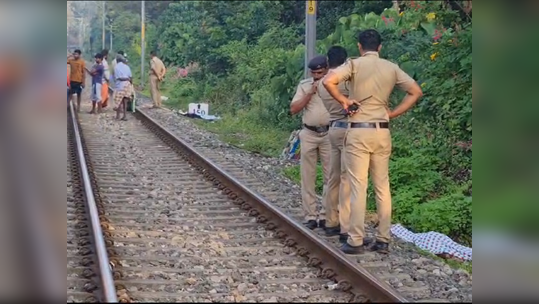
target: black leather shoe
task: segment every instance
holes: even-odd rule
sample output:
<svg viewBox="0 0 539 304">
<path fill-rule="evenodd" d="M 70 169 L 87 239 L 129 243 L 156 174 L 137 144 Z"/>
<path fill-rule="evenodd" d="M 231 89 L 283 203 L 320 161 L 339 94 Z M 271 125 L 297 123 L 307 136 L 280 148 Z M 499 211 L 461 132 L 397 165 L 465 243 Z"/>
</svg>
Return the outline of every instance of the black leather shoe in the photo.
<svg viewBox="0 0 539 304">
<path fill-rule="evenodd" d="M 304 224 L 308 229 L 313 230 L 316 228 L 317 228 L 318 224 L 315 220 L 308 220 L 310 221 L 306 221 L 308 222 Z"/>
<path fill-rule="evenodd" d="M 335 236 L 340 235 L 340 226 L 335 226 L 337 227 L 327 227 L 325 230 L 326 237 L 327 236 Z"/>
<path fill-rule="evenodd" d="M 387 243 L 376 241 L 373 246 L 370 247 L 370 250 L 373 251 L 384 254 L 388 254 L 389 252 L 389 244 Z"/>
<path fill-rule="evenodd" d="M 375 238 L 369 237 L 368 238 L 364 238 L 363 241 L 363 245 L 365 246 L 369 246 L 375 243 Z"/>
<path fill-rule="evenodd" d="M 347 243 L 345 243 L 340 249 L 346 254 L 352 255 L 363 254 L 365 249 L 364 246 L 365 245 L 357 246 L 352 246 Z"/>
<path fill-rule="evenodd" d="M 326 220 L 319 220 L 318 223 L 318 228 L 325 229 L 326 229 Z"/>
<path fill-rule="evenodd" d="M 345 234 L 339 234 L 339 242 L 343 244 L 345 244 L 347 241 L 349 237 L 348 233 L 343 233 Z"/>
</svg>

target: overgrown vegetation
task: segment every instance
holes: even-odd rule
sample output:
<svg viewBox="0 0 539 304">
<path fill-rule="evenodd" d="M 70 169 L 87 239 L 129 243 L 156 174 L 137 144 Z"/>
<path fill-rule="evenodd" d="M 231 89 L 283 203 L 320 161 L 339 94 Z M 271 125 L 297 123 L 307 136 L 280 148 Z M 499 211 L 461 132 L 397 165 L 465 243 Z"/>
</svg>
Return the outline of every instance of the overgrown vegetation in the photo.
<svg viewBox="0 0 539 304">
<path fill-rule="evenodd" d="M 356 35 L 360 29 L 377 28 L 384 37 L 382 56 L 397 63 L 420 83 L 426 95 L 410 113 L 392 121 L 393 151 L 390 170 L 395 220 L 419 232 L 432 230 L 447 234 L 455 240 L 468 244 L 472 243 L 472 23 L 467 1 L 399 1 L 401 12 L 394 9 L 395 1 L 320 1 L 317 51 L 322 54 L 333 44 L 343 45 L 352 57 L 358 55 Z M 182 1 L 169 3 L 147 2 L 147 49 L 157 49 L 170 70 L 165 85 L 171 106 L 182 107 L 193 101 L 210 102 L 211 111 L 224 117 L 220 122 L 203 125 L 238 146 L 264 154 L 277 155 L 284 146 L 290 132 L 300 126 L 300 119 L 289 115 L 289 101 L 303 73 L 304 1 Z M 113 12 L 112 28 L 119 29 L 114 35 L 115 49 L 127 51 L 132 61 L 133 70 L 138 73 L 140 57 L 139 3 L 120 1 L 107 4 Z M 191 65 L 187 77 L 179 77 L 176 68 Z M 298 169 L 293 167 L 285 173 L 293 179 L 298 179 Z M 395 93 L 392 97 L 393 107 L 400 101 L 403 93 Z M 369 207 L 375 208 L 372 190 L 369 194 Z M 93 28 L 95 37 L 100 37 L 100 27 Z"/>
</svg>

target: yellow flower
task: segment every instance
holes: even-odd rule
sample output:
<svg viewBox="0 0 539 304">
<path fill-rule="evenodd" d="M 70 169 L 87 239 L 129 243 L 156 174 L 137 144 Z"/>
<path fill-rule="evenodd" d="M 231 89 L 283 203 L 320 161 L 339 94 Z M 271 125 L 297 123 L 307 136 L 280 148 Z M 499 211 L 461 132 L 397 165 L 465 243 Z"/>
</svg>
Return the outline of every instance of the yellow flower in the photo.
<svg viewBox="0 0 539 304">
<path fill-rule="evenodd" d="M 435 45 L 439 44 L 439 42 L 434 42 L 433 45 Z"/>
<path fill-rule="evenodd" d="M 434 52 L 431 56 L 430 54 L 430 58 L 433 62 L 435 60 L 438 55 L 437 51 L 435 54 Z"/>
<path fill-rule="evenodd" d="M 436 14 L 431 12 L 432 13 L 427 14 L 426 17 L 428 21 L 431 21 L 435 19 L 436 18 Z"/>
<path fill-rule="evenodd" d="M 401 13 L 400 11 L 399 16 L 403 16 L 404 15 L 404 11 L 402 12 Z"/>
</svg>

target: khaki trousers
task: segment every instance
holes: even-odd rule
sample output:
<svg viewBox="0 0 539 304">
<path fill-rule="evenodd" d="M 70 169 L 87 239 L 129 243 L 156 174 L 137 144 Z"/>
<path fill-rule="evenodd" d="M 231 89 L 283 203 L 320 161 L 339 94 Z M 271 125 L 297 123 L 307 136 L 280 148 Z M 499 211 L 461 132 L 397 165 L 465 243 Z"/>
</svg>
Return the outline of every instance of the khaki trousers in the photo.
<svg viewBox="0 0 539 304">
<path fill-rule="evenodd" d="M 370 173 L 374 188 L 376 197 L 377 214 L 379 222 L 376 235 L 376 240 L 385 243 L 389 243 L 390 239 L 390 233 L 392 206 L 388 170 L 389 172 L 389 163 L 392 147 L 391 135 L 389 129 L 349 128 L 347 132 L 345 140 L 345 161 L 351 188 L 351 212 L 349 233 L 350 237 L 348 241 L 349 245 L 356 246 L 362 245 L 365 234 L 365 218 L 367 198 L 368 177 Z"/>
<path fill-rule="evenodd" d="M 329 138 L 327 133 L 320 134 L 304 128 L 299 134 L 300 144 L 300 158 L 301 181 L 302 203 L 306 221 L 319 219 L 325 221 L 325 194 L 327 190 L 327 181 L 329 176 L 330 158 L 330 145 Z M 323 170 L 323 185 L 322 203 L 320 207 L 320 211 L 317 210 L 317 198 L 315 190 L 315 186 L 317 173 L 317 165 L 318 157 L 320 157 Z"/>
<path fill-rule="evenodd" d="M 150 77 L 150 88 L 151 98 L 153 102 L 153 105 L 157 107 L 161 107 L 162 103 L 161 98 L 161 94 L 159 90 L 159 86 L 160 82 L 157 77 L 158 76 L 152 75 Z"/>
<path fill-rule="evenodd" d="M 330 161 L 330 171 L 325 202 L 326 202 L 326 223 L 327 227 L 337 227 L 340 223 L 341 233 L 348 233 L 350 222 L 350 186 L 345 164 L 344 143 L 347 128 L 335 128 L 331 127 L 329 133 L 329 138 L 331 146 Z"/>
</svg>

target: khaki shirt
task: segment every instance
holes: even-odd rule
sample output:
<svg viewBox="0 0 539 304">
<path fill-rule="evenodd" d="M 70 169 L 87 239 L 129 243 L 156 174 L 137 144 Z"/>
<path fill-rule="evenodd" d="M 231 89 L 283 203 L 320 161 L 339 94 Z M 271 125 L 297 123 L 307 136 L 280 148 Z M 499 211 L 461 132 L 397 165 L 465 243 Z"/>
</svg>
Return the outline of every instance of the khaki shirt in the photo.
<svg viewBox="0 0 539 304">
<path fill-rule="evenodd" d="M 331 96 L 322 83 L 323 79 L 318 83 L 318 93 L 324 105 L 329 113 L 330 117 L 330 121 L 347 120 L 348 116 L 344 113 L 344 109 L 342 105 L 336 100 Z M 349 82 L 345 81 L 340 83 L 338 87 L 340 93 L 345 96 L 349 96 Z M 328 74 L 333 70 L 332 68 Z"/>
<path fill-rule="evenodd" d="M 303 110 L 303 115 L 302 120 L 305 125 L 316 127 L 329 125 L 329 114 L 324 105 L 318 93 L 317 93 L 312 96 L 310 101 Z M 307 95 L 312 90 L 312 86 L 315 80 L 312 77 L 301 81 L 298 86 L 295 94 L 291 102 L 291 104 L 299 101 Z"/>
<path fill-rule="evenodd" d="M 150 62 L 150 74 L 154 76 L 163 77 L 165 76 L 166 70 L 166 69 L 163 63 L 159 58 L 155 57 L 153 57 Z M 157 75 L 155 75 L 152 69 L 156 71 Z"/>
<path fill-rule="evenodd" d="M 388 122 L 389 97 L 395 86 L 405 91 L 409 89 L 415 82 L 415 80 L 398 67 L 399 66 L 389 61 L 379 58 L 378 52 L 367 52 L 364 56 L 354 59 L 350 59 L 341 66 L 332 71 L 337 75 L 339 82 L 350 81 L 350 99 L 360 101 L 372 95 L 373 96 L 362 102 L 358 112 L 349 118 L 349 122 Z"/>
</svg>

